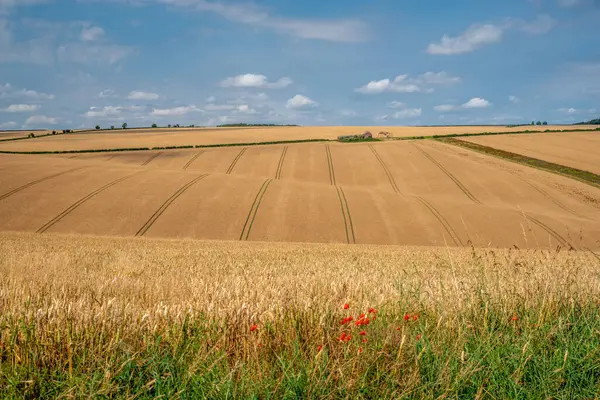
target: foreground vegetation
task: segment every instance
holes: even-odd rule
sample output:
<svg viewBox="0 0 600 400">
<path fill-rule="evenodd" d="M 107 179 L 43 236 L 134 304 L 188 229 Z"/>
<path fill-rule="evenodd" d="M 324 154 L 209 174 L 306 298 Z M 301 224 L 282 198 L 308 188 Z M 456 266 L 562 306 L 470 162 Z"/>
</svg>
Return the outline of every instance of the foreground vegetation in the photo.
<svg viewBox="0 0 600 400">
<path fill-rule="evenodd" d="M 110 397 L 165 398 L 417 398 L 591 398 L 600 396 L 600 318 L 598 306 L 600 291 L 599 261 L 593 253 L 504 250 L 430 249 L 360 246 L 170 241 L 14 234 L 0 234 L 0 397 L 5 398 Z"/>
</svg>

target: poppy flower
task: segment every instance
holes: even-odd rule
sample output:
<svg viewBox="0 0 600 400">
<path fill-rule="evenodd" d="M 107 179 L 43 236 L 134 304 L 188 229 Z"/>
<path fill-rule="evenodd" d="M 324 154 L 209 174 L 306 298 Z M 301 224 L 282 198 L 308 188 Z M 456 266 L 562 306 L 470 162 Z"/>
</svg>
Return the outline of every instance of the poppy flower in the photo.
<svg viewBox="0 0 600 400">
<path fill-rule="evenodd" d="M 349 309 L 349 307 L 350 307 L 348 303 L 345 303 L 343 307 L 345 309 Z"/>
<path fill-rule="evenodd" d="M 354 320 L 355 319 L 351 316 L 347 317 L 342 320 L 341 325 L 344 325 Z"/>
<path fill-rule="evenodd" d="M 420 315 L 416 314 L 414 315 L 413 316 L 413 321 L 415 321 L 420 317 L 418 316 Z"/>
<path fill-rule="evenodd" d="M 360 314 L 358 318 L 361 319 L 365 318 L 366 315 L 363 313 L 364 314 Z"/>
<path fill-rule="evenodd" d="M 411 317 L 410 314 L 405 314 L 404 319 L 405 321 L 409 321 Z"/>
<path fill-rule="evenodd" d="M 250 332 L 255 332 L 253 331 L 257 330 L 258 326 L 255 324 L 250 327 Z"/>
<path fill-rule="evenodd" d="M 399 331 L 402 329 L 399 327 L 397 327 L 396 330 Z"/>
<path fill-rule="evenodd" d="M 364 338 L 362 340 L 363 343 L 367 343 L 368 341 L 368 339 Z"/>
<path fill-rule="evenodd" d="M 370 313 L 376 314 L 377 312 L 377 310 L 373 308 L 371 308 L 367 311 Z"/>
<path fill-rule="evenodd" d="M 319 345 L 317 348 L 318 352 L 322 351 L 323 347 L 323 345 Z"/>
<path fill-rule="evenodd" d="M 346 333 L 344 331 L 338 339 L 340 341 L 344 341 L 346 337 Z"/>
<path fill-rule="evenodd" d="M 511 321 L 517 321 L 519 319 L 518 316 L 514 315 L 513 315 L 511 319 Z"/>
<path fill-rule="evenodd" d="M 352 335 L 346 335 L 343 340 L 345 342 L 347 342 L 351 340 L 352 339 Z"/>
<path fill-rule="evenodd" d="M 358 353 L 362 353 L 363 351 L 362 347 L 361 346 L 358 350 Z"/>
<path fill-rule="evenodd" d="M 420 334 L 419 333 L 416 337 L 416 340 L 419 341 L 421 339 L 422 335 Z"/>
<path fill-rule="evenodd" d="M 360 332 L 361 337 L 362 336 L 365 336 L 367 334 L 366 331 L 365 332 L 364 330 Z"/>
</svg>

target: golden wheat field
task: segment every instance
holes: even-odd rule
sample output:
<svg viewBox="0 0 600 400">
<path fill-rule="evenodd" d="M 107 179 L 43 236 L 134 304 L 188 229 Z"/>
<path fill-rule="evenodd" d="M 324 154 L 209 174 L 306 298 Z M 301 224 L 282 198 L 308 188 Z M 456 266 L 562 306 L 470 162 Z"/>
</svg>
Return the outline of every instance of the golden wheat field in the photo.
<svg viewBox="0 0 600 400">
<path fill-rule="evenodd" d="M 532 131 L 582 129 L 594 129 L 593 126 L 582 125 L 577 127 L 563 126 L 522 126 L 516 127 L 494 126 L 444 126 L 422 127 L 397 127 L 358 126 L 260 127 L 211 128 L 166 128 L 94 131 L 77 132 L 72 134 L 47 136 L 30 141 L 0 142 L 0 150 L 9 151 L 51 151 L 134 148 L 139 147 L 149 148 L 156 147 L 224 144 L 317 139 L 334 139 L 342 135 L 360 134 L 368 130 L 377 137 L 379 132 L 385 131 L 391 133 L 396 137 L 406 137 L 491 132 L 516 132 L 526 130 Z"/>
<path fill-rule="evenodd" d="M 241 241 L 342 243 L 461 247 L 465 246 L 490 247 L 600 249 L 600 189 L 565 177 L 537 170 L 431 140 L 359 143 L 327 142 L 176 150 L 46 155 L 0 155 L 0 230 L 48 233 L 68 233 L 133 237 L 137 236 Z M 530 137 L 542 140 L 548 134 Z M 36 143 L 38 138 L 24 141 Z"/>
</svg>

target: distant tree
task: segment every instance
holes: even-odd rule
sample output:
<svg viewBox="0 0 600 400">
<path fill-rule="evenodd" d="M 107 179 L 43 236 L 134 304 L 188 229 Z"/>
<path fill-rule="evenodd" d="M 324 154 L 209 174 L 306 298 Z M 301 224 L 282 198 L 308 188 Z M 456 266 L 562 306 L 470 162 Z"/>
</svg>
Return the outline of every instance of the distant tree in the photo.
<svg viewBox="0 0 600 400">
<path fill-rule="evenodd" d="M 536 124 L 536 125 L 541 126 L 542 125 L 541 121 L 537 121 Z"/>
<path fill-rule="evenodd" d="M 548 125 L 547 121 L 543 121 L 545 122 L 541 122 L 543 123 L 541 124 L 545 126 Z"/>
<path fill-rule="evenodd" d="M 535 121 L 533 121 L 532 120 L 531 125 L 535 125 Z"/>
<path fill-rule="evenodd" d="M 56 135 L 56 131 L 54 129 L 52 132 L 53 135 Z"/>
<path fill-rule="evenodd" d="M 153 128 L 157 128 L 157 124 L 154 123 L 154 125 L 153 123 L 151 127 Z"/>
<path fill-rule="evenodd" d="M 111 125 L 110 129 L 113 130 L 115 129 L 114 125 Z"/>
<path fill-rule="evenodd" d="M 99 125 L 96 125 L 95 129 L 98 130 L 100 130 L 101 129 Z"/>
<path fill-rule="evenodd" d="M 123 123 L 122 126 L 123 129 L 127 129 L 128 124 L 127 123 Z"/>
<path fill-rule="evenodd" d="M 168 124 L 168 128 L 171 128 L 171 124 Z"/>
</svg>

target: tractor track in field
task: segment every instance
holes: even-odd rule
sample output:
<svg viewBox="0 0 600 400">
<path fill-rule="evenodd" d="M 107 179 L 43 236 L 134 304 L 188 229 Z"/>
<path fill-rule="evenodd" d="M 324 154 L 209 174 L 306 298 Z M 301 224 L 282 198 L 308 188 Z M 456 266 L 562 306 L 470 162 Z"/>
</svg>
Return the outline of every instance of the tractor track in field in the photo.
<svg viewBox="0 0 600 400">
<path fill-rule="evenodd" d="M 107 162 L 111 160 L 117 156 L 117 154 L 112 154 L 114 155 L 111 155 L 104 161 Z"/>
<path fill-rule="evenodd" d="M 141 166 L 145 166 L 152 162 L 155 159 L 162 154 L 163 154 L 163 152 L 159 152 L 153 155 L 149 158 L 143 163 L 142 162 Z"/>
<path fill-rule="evenodd" d="M 179 189 L 162 204 L 159 208 L 148 220 L 138 231 L 134 236 L 143 236 L 153 225 L 158 219 L 168 208 L 173 202 L 193 185 L 199 181 L 205 178 L 211 174 L 203 174 L 195 178 L 183 186 Z"/>
<path fill-rule="evenodd" d="M 426 152 L 426 151 L 422 149 L 418 146 L 413 144 L 414 148 L 415 147 L 427 158 L 443 172 L 447 177 L 451 179 L 462 192 L 470 199 L 474 202 L 478 204 L 482 204 L 482 202 L 473 195 L 457 178 L 433 157 Z"/>
<path fill-rule="evenodd" d="M 28 183 L 24 185 L 10 191 L 0 196 L 0 200 L 4 200 L 12 195 L 28 188 L 42 182 L 47 180 L 53 178 L 69 173 L 77 171 L 87 167 L 79 167 L 48 176 Z"/>
<path fill-rule="evenodd" d="M 370 144 L 368 145 L 371 150 L 384 170 L 384 171 L 387 176 L 391 186 L 393 190 L 397 193 L 402 194 L 397 185 L 393 176 L 391 172 L 379 154 L 376 150 L 373 145 Z"/>
<path fill-rule="evenodd" d="M 537 219 L 524 213 L 517 213 L 524 216 L 528 221 L 532 222 L 544 230 L 553 237 L 564 247 L 566 247 L 572 250 L 576 250 L 576 248 L 572 245 L 557 232 L 556 231 Z"/>
<path fill-rule="evenodd" d="M 288 149 L 288 146 L 284 146 L 282 152 L 277 168 L 275 176 L 275 179 L 279 180 L 281 177 L 282 168 L 284 164 L 285 157 L 287 153 Z"/>
<path fill-rule="evenodd" d="M 244 240 L 247 241 L 251 232 L 252 227 L 262 200 L 267 190 L 273 179 L 267 179 L 262 185 L 259 190 L 249 211 L 246 219 L 239 239 L 240 241 Z"/>
<path fill-rule="evenodd" d="M 421 202 L 431 213 L 440 223 L 444 228 L 456 246 L 460 246 L 463 247 L 464 245 L 461 240 L 452 227 L 441 213 L 430 203 L 424 199 L 418 196 L 414 197 Z"/>
<path fill-rule="evenodd" d="M 204 151 L 200 151 L 193 156 L 192 157 L 184 166 L 182 169 L 185 170 L 201 155 L 205 152 Z"/>
<path fill-rule="evenodd" d="M 338 186 L 335 186 L 340 203 L 342 215 L 344 220 L 345 233 L 348 244 L 356 244 L 356 240 L 355 235 L 353 224 L 350 212 L 345 194 L 342 187 Z"/>
<path fill-rule="evenodd" d="M 327 157 L 327 159 L 329 170 L 330 183 L 335 186 L 336 184 L 335 172 L 334 168 L 333 161 L 329 144 L 325 144 L 325 148 Z"/>
<path fill-rule="evenodd" d="M 61 220 L 84 203 L 98 194 L 123 181 L 129 178 L 135 174 L 135 173 L 122 177 L 117 179 L 99 188 L 85 196 L 70 206 L 48 222 L 38 229 L 36 233 L 44 233 L 50 228 Z"/>
<path fill-rule="evenodd" d="M 243 155 L 246 152 L 247 148 L 243 148 L 234 159 L 226 172 L 226 174 L 231 174 L 236 165 Z"/>
</svg>

